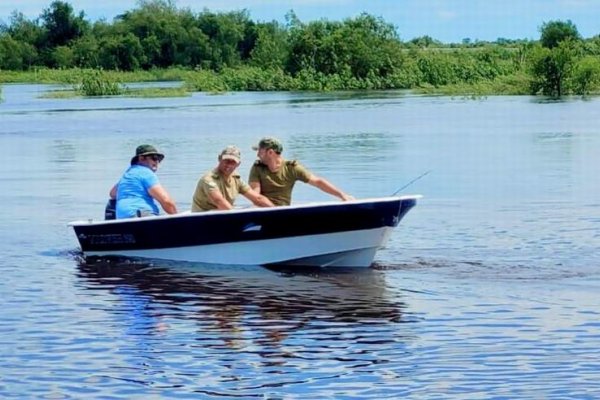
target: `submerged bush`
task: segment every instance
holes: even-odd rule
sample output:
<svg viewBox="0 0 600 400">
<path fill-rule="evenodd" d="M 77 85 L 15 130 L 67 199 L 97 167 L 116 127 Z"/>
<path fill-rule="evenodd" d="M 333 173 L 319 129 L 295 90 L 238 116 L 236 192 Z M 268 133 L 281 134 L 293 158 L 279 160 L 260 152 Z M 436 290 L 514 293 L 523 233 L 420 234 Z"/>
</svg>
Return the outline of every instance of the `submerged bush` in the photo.
<svg viewBox="0 0 600 400">
<path fill-rule="evenodd" d="M 78 89 L 79 92 L 86 96 L 103 96 L 118 95 L 122 94 L 124 90 L 116 79 L 100 70 L 89 70 L 83 74 L 81 83 Z"/>
<path fill-rule="evenodd" d="M 247 91 L 270 91 L 287 90 L 290 85 L 290 77 L 286 75 L 283 70 L 278 68 L 264 69 L 256 67 L 244 67 L 235 69 L 228 68 L 223 70 L 220 75 L 229 89 L 236 91 L 240 90 Z"/>
<path fill-rule="evenodd" d="M 192 91 L 215 92 L 224 92 L 230 90 L 225 83 L 222 78 L 216 72 L 204 70 L 200 70 L 193 73 L 185 79 L 186 86 Z"/>
</svg>

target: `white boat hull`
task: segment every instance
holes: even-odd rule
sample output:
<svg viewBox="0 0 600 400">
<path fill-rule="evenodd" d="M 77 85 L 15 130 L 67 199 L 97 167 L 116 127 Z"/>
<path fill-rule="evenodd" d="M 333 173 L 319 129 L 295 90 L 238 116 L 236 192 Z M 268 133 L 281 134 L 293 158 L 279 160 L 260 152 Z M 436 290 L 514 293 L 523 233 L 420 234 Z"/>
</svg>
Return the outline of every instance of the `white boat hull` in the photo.
<svg viewBox="0 0 600 400">
<path fill-rule="evenodd" d="M 316 235 L 303 236 L 246 242 L 179 247 L 172 248 L 120 251 L 119 256 L 195 262 L 209 264 L 255 265 L 283 264 L 287 265 L 363 267 L 370 265 L 378 248 L 384 245 L 393 229 L 387 227 L 372 229 Z M 110 251 L 88 251 L 85 255 L 102 257 L 114 254 Z"/>
</svg>

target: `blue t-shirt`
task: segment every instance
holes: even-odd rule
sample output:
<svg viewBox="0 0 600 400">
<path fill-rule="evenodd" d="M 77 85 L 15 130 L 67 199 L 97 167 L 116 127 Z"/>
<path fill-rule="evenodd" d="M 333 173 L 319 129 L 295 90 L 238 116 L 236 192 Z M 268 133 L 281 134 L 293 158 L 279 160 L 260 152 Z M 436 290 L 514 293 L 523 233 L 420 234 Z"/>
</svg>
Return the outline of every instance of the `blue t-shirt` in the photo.
<svg viewBox="0 0 600 400">
<path fill-rule="evenodd" d="M 117 196 L 116 219 L 124 218 L 135 217 L 138 210 L 149 212 L 156 215 L 159 215 L 159 210 L 153 198 L 149 195 L 148 190 L 159 183 L 157 175 L 149 168 L 145 166 L 136 164 L 129 167 L 123 175 L 117 185 Z"/>
</svg>

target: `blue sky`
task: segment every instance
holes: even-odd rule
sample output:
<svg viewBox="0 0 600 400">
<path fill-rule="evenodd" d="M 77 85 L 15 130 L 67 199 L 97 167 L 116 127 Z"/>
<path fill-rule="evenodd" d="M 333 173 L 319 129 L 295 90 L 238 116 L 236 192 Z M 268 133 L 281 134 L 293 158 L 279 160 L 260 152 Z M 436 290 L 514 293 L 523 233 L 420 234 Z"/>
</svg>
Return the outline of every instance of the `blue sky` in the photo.
<svg viewBox="0 0 600 400">
<path fill-rule="evenodd" d="M 323 18 L 338 21 L 357 16 L 362 12 L 381 17 L 386 21 L 395 25 L 402 41 L 425 35 L 444 42 L 459 42 L 466 38 L 473 40 L 495 40 L 500 37 L 511 39 L 539 39 L 539 26 L 550 20 L 571 20 L 585 39 L 600 34 L 600 0 L 205 0 L 178 0 L 174 3 L 180 8 L 188 8 L 197 13 L 205 8 L 216 12 L 248 9 L 251 19 L 258 21 L 284 20 L 285 14 L 292 9 L 302 22 L 306 22 Z M 111 21 L 118 14 L 137 7 L 136 0 L 74 0 L 69 2 L 77 12 L 84 11 L 88 19 L 95 20 L 102 18 Z M 7 23 L 15 8 L 29 18 L 37 18 L 52 0 L 22 0 L 18 1 L 0 0 L 0 21 Z"/>
</svg>

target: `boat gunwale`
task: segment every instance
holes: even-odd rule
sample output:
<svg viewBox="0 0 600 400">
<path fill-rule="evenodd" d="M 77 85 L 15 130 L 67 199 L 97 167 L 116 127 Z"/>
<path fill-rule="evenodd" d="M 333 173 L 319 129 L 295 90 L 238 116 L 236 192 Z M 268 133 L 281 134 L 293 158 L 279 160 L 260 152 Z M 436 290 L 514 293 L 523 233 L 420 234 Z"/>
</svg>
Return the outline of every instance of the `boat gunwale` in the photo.
<svg viewBox="0 0 600 400">
<path fill-rule="evenodd" d="M 144 221 L 149 220 L 167 219 L 190 218 L 201 218 L 208 215 L 213 216 L 225 214 L 227 215 L 266 212 L 277 212 L 280 210 L 286 210 L 301 209 L 319 207 L 334 207 L 342 205 L 392 202 L 408 200 L 417 200 L 422 198 L 422 195 L 389 196 L 372 198 L 357 199 L 346 201 L 326 201 L 296 204 L 283 206 L 269 207 L 255 207 L 251 206 L 236 208 L 229 210 L 214 210 L 203 212 L 196 212 L 186 211 L 175 214 L 163 214 L 137 218 L 128 218 L 109 220 L 96 220 L 92 219 L 84 220 L 77 220 L 66 223 L 71 227 L 98 225 L 119 224 Z"/>
</svg>

